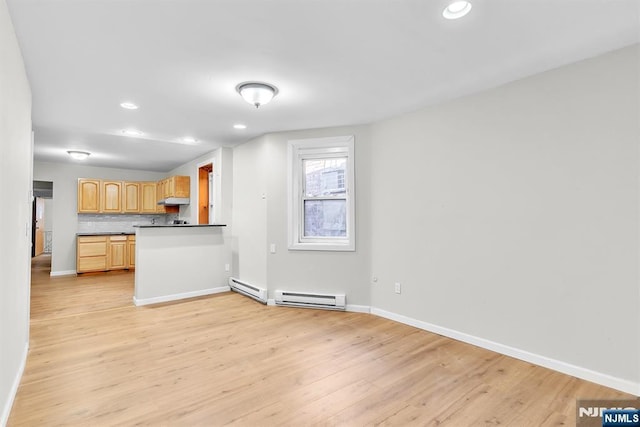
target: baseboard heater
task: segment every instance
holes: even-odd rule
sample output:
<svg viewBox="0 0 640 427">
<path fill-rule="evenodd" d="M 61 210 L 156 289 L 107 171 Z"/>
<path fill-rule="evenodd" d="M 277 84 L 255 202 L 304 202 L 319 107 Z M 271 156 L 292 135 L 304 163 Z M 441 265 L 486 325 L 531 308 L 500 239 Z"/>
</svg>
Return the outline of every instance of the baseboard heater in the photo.
<svg viewBox="0 0 640 427">
<path fill-rule="evenodd" d="M 229 285 L 232 290 L 239 293 L 254 299 L 264 304 L 268 303 L 267 302 L 267 290 L 244 282 L 230 276 L 229 281 Z"/>
<path fill-rule="evenodd" d="M 275 293 L 275 301 L 276 305 L 300 307 L 321 309 L 338 310 L 345 310 L 346 306 L 346 298 L 344 294 L 327 294 L 307 293 L 276 290 Z"/>
</svg>

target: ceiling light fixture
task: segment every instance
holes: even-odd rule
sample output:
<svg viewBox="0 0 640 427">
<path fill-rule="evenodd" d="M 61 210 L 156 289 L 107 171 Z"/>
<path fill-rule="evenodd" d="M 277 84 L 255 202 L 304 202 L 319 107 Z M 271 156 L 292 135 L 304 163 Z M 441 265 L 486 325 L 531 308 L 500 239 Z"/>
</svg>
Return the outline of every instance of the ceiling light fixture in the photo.
<svg viewBox="0 0 640 427">
<path fill-rule="evenodd" d="M 139 131 L 131 129 L 125 129 L 127 130 L 123 130 L 122 133 L 128 136 L 137 137 L 139 137 L 143 135 L 143 133 Z"/>
<path fill-rule="evenodd" d="M 234 124 L 233 127 L 235 129 L 242 130 L 247 128 L 247 126 L 245 124 L 237 123 L 238 124 Z"/>
<path fill-rule="evenodd" d="M 188 144 L 195 144 L 199 142 L 198 140 L 192 137 L 183 137 L 182 140 L 183 143 Z"/>
<path fill-rule="evenodd" d="M 452 20 L 461 18 L 469 13 L 472 7 L 471 3 L 466 0 L 456 0 L 452 2 L 444 9 L 442 14 L 444 18 Z"/>
<path fill-rule="evenodd" d="M 138 105 L 135 104 L 130 102 L 122 102 L 120 105 L 122 108 L 131 110 L 135 110 L 139 108 Z"/>
<path fill-rule="evenodd" d="M 89 152 L 74 150 L 68 150 L 67 153 L 74 159 L 79 160 L 83 160 L 89 157 L 90 153 Z"/>
<path fill-rule="evenodd" d="M 257 108 L 270 102 L 278 93 L 278 89 L 274 86 L 269 84 L 258 82 L 246 82 L 240 84 L 236 87 L 236 91 L 240 94 L 245 101 L 253 105 Z"/>
</svg>

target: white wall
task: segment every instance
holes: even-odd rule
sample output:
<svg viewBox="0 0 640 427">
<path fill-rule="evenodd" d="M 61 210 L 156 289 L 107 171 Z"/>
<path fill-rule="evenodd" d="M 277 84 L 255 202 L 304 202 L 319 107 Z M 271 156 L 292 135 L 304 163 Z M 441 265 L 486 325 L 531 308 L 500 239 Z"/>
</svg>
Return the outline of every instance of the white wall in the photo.
<svg viewBox="0 0 640 427">
<path fill-rule="evenodd" d="M 137 306 L 210 294 L 229 290 L 228 281 L 230 273 L 224 271 L 224 264 L 230 262 L 229 258 L 228 244 L 223 237 L 224 227 L 146 227 L 136 229 L 136 258 L 134 301 Z"/>
<path fill-rule="evenodd" d="M 232 213 L 232 200 L 233 174 L 232 170 L 233 158 L 233 151 L 229 148 L 218 148 L 174 169 L 167 176 L 180 175 L 190 176 L 190 205 L 180 207 L 180 218 L 187 220 L 189 224 L 198 224 L 198 167 L 213 162 L 214 174 L 214 215 L 216 223 L 228 225 L 215 232 L 222 235 L 222 244 L 216 247 L 215 263 L 214 270 L 229 264 L 230 269 L 233 269 L 232 250 L 232 233 L 231 229 Z M 221 273 L 226 277 L 231 275 L 232 271 Z M 220 280 L 216 280 L 216 286 L 220 286 Z M 218 277 L 217 273 L 213 275 Z"/>
<path fill-rule="evenodd" d="M 22 58 L 5 1 L 0 0 L 0 185 L 0 199 L 3 205 L 0 209 L 0 409 L 0 426 L 6 423 L 25 363 L 29 336 L 29 312 L 30 284 L 32 159 L 33 148 L 31 134 L 31 93 Z"/>
<path fill-rule="evenodd" d="M 185 206 L 180 206 L 180 218 L 187 220 L 189 224 L 198 224 L 198 171 L 199 167 L 213 162 L 214 170 L 214 185 L 215 189 L 214 193 L 217 198 L 214 205 L 214 216 L 216 219 L 215 223 L 226 223 L 231 221 L 232 180 L 233 176 L 231 168 L 233 152 L 230 148 L 219 148 L 203 155 L 170 171 L 167 176 L 181 175 L 184 176 L 190 176 L 190 204 Z"/>
<path fill-rule="evenodd" d="M 44 231 L 48 232 L 53 230 L 53 220 L 52 216 L 53 210 L 53 200 L 52 198 L 51 198 L 44 199 Z"/>
<path fill-rule="evenodd" d="M 613 378 L 611 382 L 640 393 L 640 342 L 638 260 L 638 226 L 639 58 L 638 45 L 555 70 L 483 93 L 374 124 L 373 128 L 372 185 L 373 275 L 380 279 L 372 288 L 372 305 L 378 308 L 558 361 Z M 393 282 L 402 282 L 402 295 L 394 294 Z"/>
<path fill-rule="evenodd" d="M 369 280 L 371 243 L 370 236 L 370 174 L 371 138 L 368 126 L 347 127 L 276 133 L 267 135 L 237 147 L 234 151 L 234 237 L 238 242 L 239 269 L 238 274 L 240 279 L 267 287 L 271 298 L 275 289 L 307 291 L 346 293 L 348 304 L 369 306 L 370 300 Z M 289 140 L 344 135 L 355 135 L 356 252 L 288 251 L 287 244 L 287 144 Z M 275 254 L 268 253 L 269 244 L 275 244 L 277 249 Z"/>
<path fill-rule="evenodd" d="M 267 284 L 267 181 L 269 161 L 268 145 L 265 137 L 260 137 L 247 144 L 243 144 L 235 148 L 233 154 L 233 210 L 232 214 L 233 232 L 233 258 L 234 262 L 233 275 L 247 283 L 266 288 Z"/>
<path fill-rule="evenodd" d="M 162 173 L 121 169 L 95 167 L 83 165 L 34 162 L 34 179 L 53 182 L 53 210 L 45 213 L 51 220 L 53 225 L 52 265 L 51 270 L 52 274 L 65 274 L 74 273 L 76 269 L 76 233 L 78 229 L 77 198 L 77 178 L 88 178 L 139 181 L 157 181 L 169 175 Z"/>
</svg>

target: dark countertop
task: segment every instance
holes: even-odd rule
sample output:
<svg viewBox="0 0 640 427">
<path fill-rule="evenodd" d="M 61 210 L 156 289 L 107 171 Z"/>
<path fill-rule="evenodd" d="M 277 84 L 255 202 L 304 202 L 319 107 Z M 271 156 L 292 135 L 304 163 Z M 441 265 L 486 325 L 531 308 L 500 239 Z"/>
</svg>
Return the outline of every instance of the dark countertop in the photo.
<svg viewBox="0 0 640 427">
<path fill-rule="evenodd" d="M 138 228 L 164 228 L 171 227 L 175 228 L 194 227 L 225 227 L 227 224 L 157 224 L 153 225 L 137 225 L 133 227 Z"/>
<path fill-rule="evenodd" d="M 133 232 L 90 232 L 76 233 L 76 236 L 92 236 L 113 235 L 135 235 L 135 232 L 131 231 Z"/>
</svg>

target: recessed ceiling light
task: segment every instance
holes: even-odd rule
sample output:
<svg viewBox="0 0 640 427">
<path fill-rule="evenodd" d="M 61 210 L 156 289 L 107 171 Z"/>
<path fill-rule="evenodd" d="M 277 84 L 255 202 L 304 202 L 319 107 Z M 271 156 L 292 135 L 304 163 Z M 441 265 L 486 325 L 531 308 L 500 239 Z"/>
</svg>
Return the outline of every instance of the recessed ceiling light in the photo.
<svg viewBox="0 0 640 427">
<path fill-rule="evenodd" d="M 89 157 L 90 153 L 89 152 L 74 150 L 68 150 L 67 153 L 74 159 L 79 160 L 83 160 Z"/>
<path fill-rule="evenodd" d="M 120 105 L 121 107 L 125 109 L 134 110 L 139 108 L 138 105 L 135 104 L 131 102 L 122 102 Z"/>
<path fill-rule="evenodd" d="M 458 19 L 468 14 L 472 7 L 471 3 L 466 0 L 457 0 L 452 2 L 444 9 L 442 14 L 444 18 L 452 20 L 453 19 Z"/>
<path fill-rule="evenodd" d="M 181 138 L 181 141 L 186 144 L 195 144 L 199 142 L 198 140 L 192 137 L 187 137 L 189 136 Z"/>
<path fill-rule="evenodd" d="M 238 123 L 236 124 L 234 124 L 233 127 L 234 129 L 243 130 L 241 129 L 245 129 L 248 127 L 244 124 Z"/>
<path fill-rule="evenodd" d="M 122 133 L 128 136 L 137 137 L 139 137 L 143 135 L 143 133 L 139 131 L 132 129 L 125 129 L 127 130 L 123 130 Z"/>
</svg>

